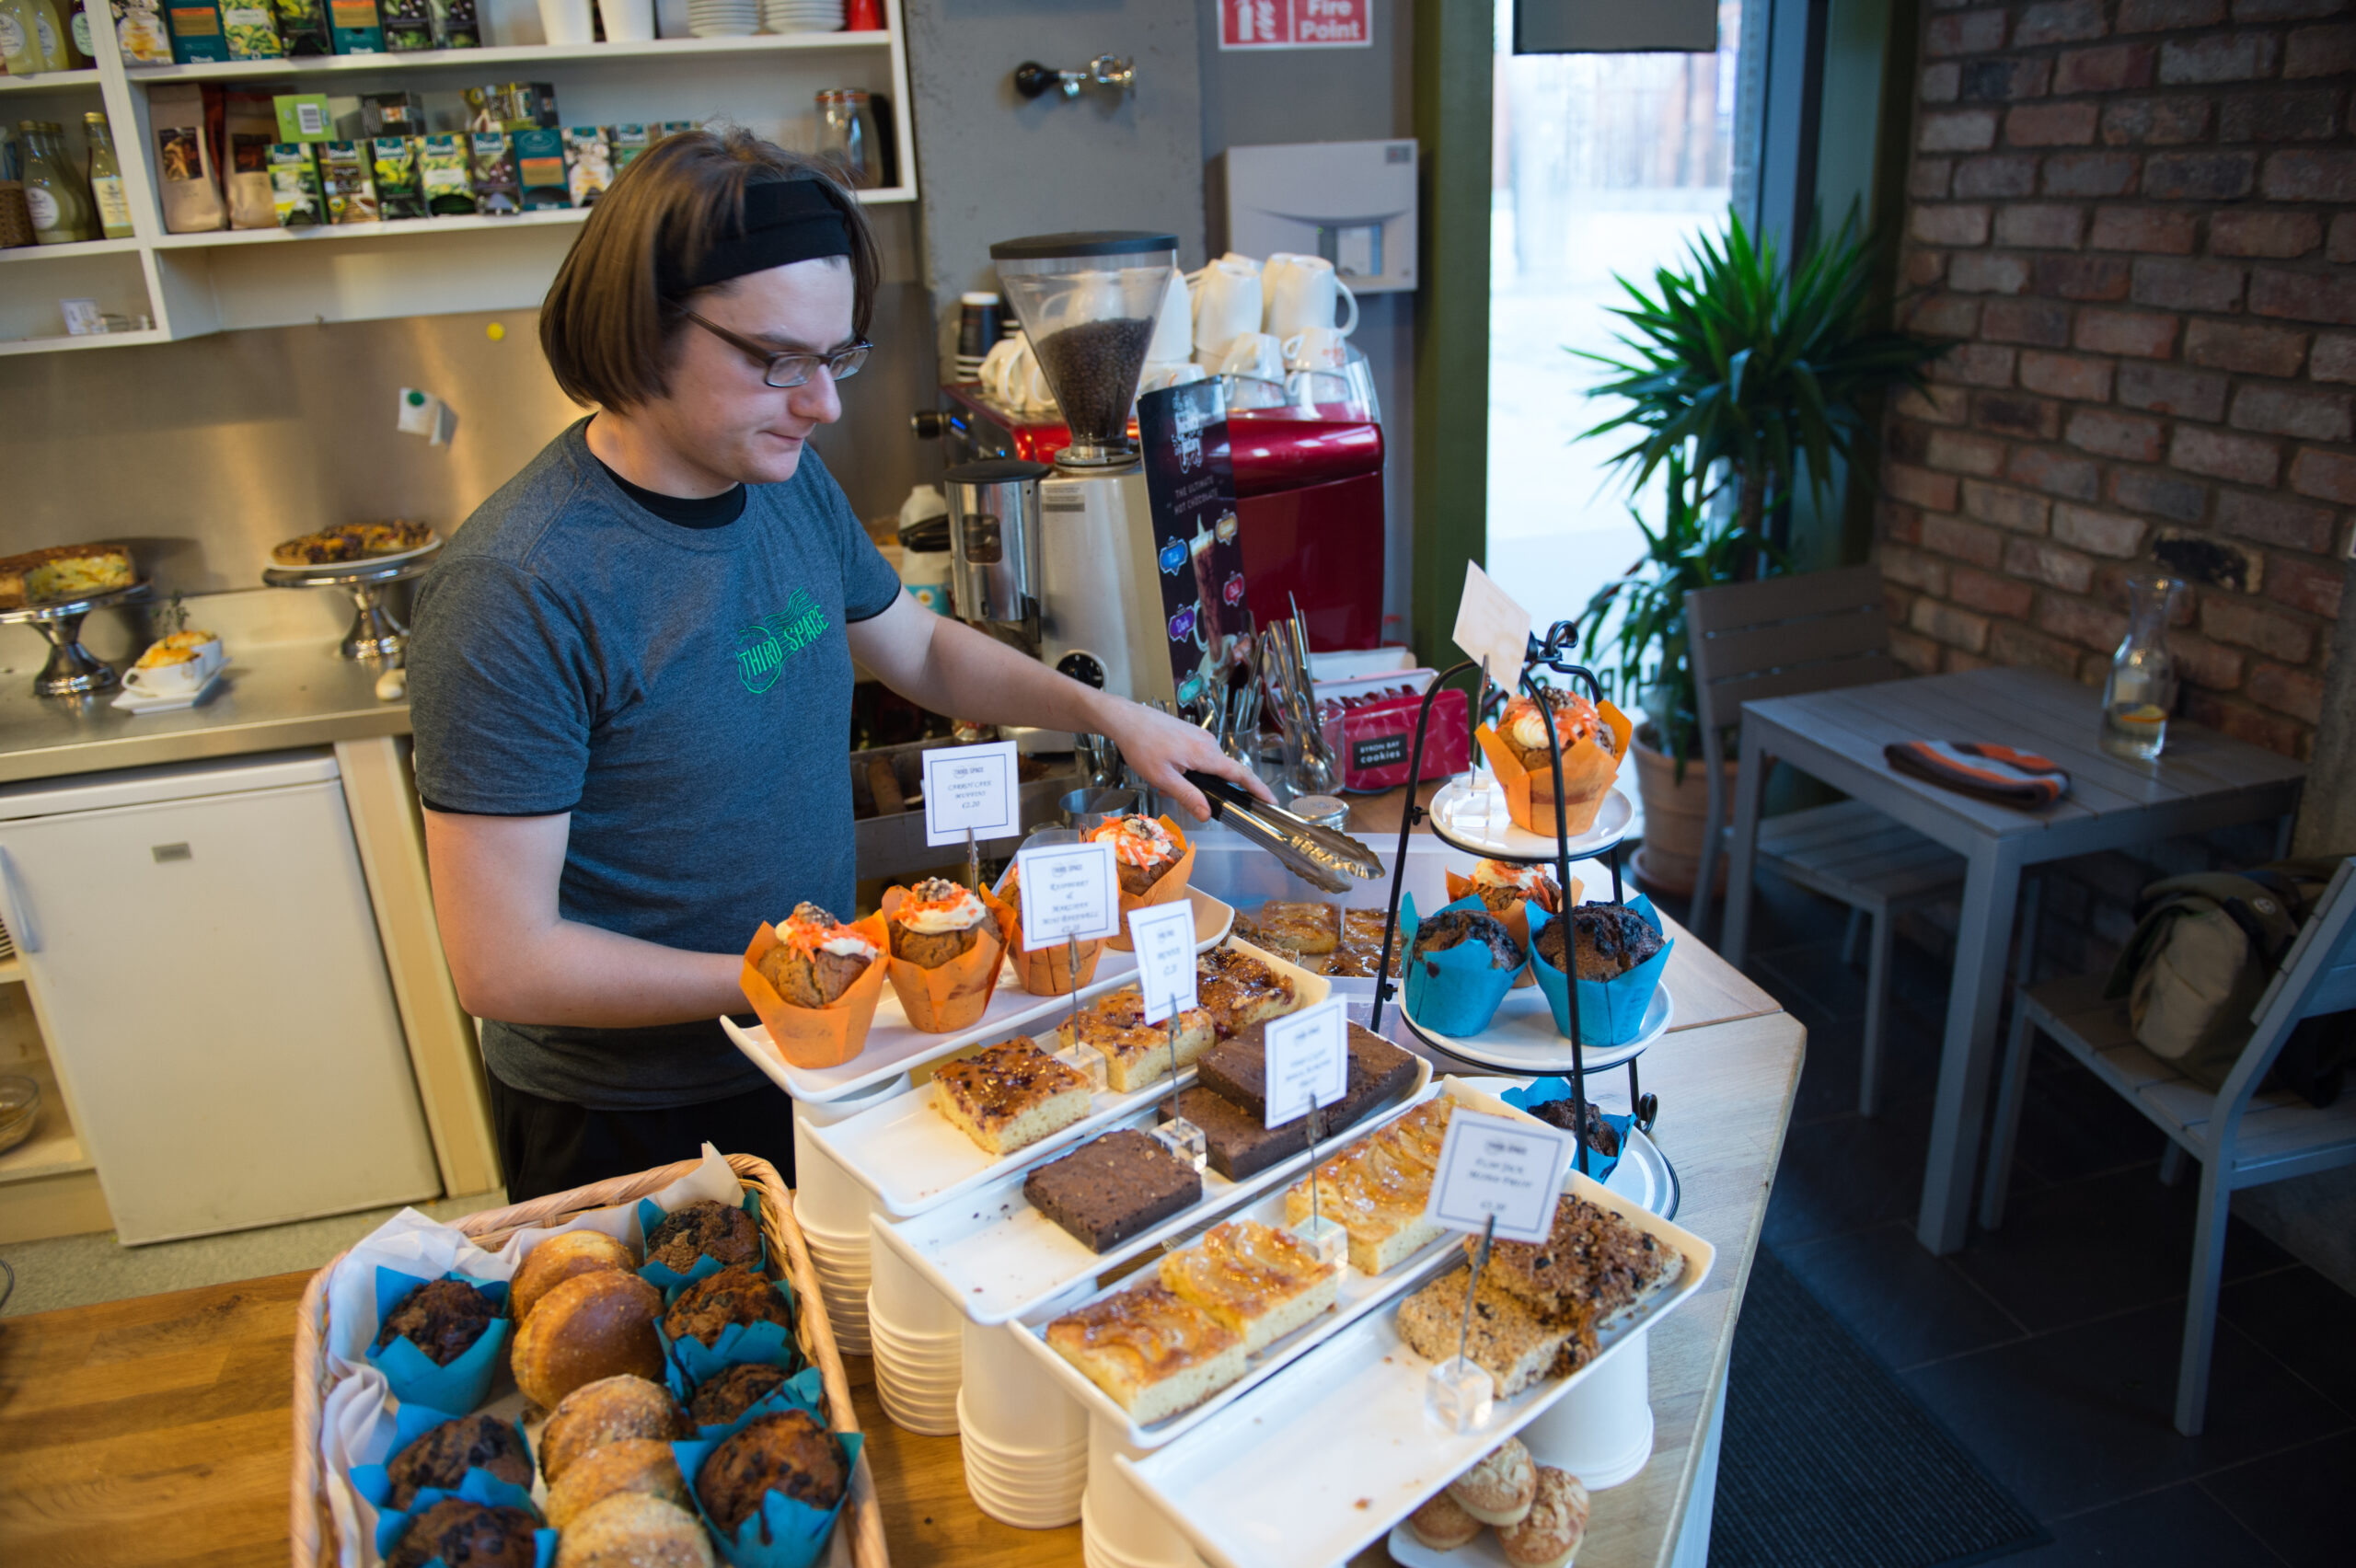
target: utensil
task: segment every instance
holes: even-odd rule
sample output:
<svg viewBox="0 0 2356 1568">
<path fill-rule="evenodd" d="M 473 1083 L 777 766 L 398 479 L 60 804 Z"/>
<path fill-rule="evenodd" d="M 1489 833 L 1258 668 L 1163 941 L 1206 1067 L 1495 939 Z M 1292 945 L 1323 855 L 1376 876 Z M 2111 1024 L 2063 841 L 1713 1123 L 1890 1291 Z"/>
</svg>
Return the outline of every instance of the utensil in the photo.
<svg viewBox="0 0 2356 1568">
<path fill-rule="evenodd" d="M 1203 792 L 1215 818 L 1271 853 L 1298 876 L 1328 893 L 1345 894 L 1350 878 L 1372 882 L 1383 875 L 1380 859 L 1369 847 L 1338 830 L 1308 822 L 1281 808 L 1262 801 L 1228 780 L 1189 769 L 1184 777 Z"/>
</svg>

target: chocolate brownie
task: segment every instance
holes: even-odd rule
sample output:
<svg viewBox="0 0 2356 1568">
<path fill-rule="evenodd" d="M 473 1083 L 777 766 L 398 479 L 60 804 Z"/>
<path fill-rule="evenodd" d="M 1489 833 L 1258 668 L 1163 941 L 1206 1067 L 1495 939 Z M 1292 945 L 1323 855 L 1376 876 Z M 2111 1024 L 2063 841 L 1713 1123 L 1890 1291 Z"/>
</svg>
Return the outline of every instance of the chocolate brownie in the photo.
<svg viewBox="0 0 2356 1568">
<path fill-rule="evenodd" d="M 1508 930 L 1495 916 L 1483 912 L 1464 910 L 1444 910 L 1419 922 L 1411 956 L 1448 950 L 1468 942 L 1486 948 L 1492 969 L 1518 968 L 1524 961 L 1522 951 Z"/>
<path fill-rule="evenodd" d="M 1620 1151 L 1619 1134 L 1605 1119 L 1599 1106 L 1590 1101 L 1586 1103 L 1586 1142 L 1592 1152 L 1608 1158 L 1617 1156 Z M 1573 1098 L 1565 1097 L 1529 1107 L 1530 1113 L 1540 1120 L 1566 1132 L 1576 1131 L 1577 1123 Z"/>
<path fill-rule="evenodd" d="M 1065 1157 L 1031 1171 L 1024 1183 L 1024 1195 L 1034 1207 L 1099 1254 L 1150 1226 L 1190 1206 L 1202 1196 L 1201 1175 L 1143 1132 L 1124 1128 L 1093 1140 Z"/>
<path fill-rule="evenodd" d="M 1265 1041 L 1267 1022 L 1253 1023 L 1205 1054 L 1196 1063 L 1198 1081 L 1218 1093 L 1256 1120 L 1265 1120 L 1266 1113 Z M 1366 1094 L 1369 1102 L 1403 1088 L 1415 1076 L 1415 1059 L 1406 1052 L 1357 1024 L 1345 1024 L 1349 1079 L 1345 1101 L 1328 1108 L 1328 1125 L 1338 1127 L 1346 1124 L 1341 1120 L 1339 1106 Z"/>
<path fill-rule="evenodd" d="M 1563 928 L 1567 924 L 1576 928 L 1577 979 L 1605 982 L 1626 973 L 1656 955 L 1664 944 L 1660 934 L 1638 913 L 1622 904 L 1592 903 L 1576 905 L 1566 918 L 1550 922 L 1532 942 L 1542 959 L 1559 971 L 1563 969 Z"/>
<path fill-rule="evenodd" d="M 752 1263 L 760 1256 L 759 1232 L 751 1216 L 742 1207 L 703 1199 L 672 1212 L 649 1233 L 646 1239 L 646 1261 L 664 1264 L 676 1274 L 686 1274 L 706 1254 L 723 1264 Z"/>
<path fill-rule="evenodd" d="M 539 1523 L 530 1513 L 514 1506 L 490 1506 L 453 1498 L 443 1500 L 413 1518 L 385 1561 L 385 1568 L 421 1568 L 438 1558 L 448 1568 L 533 1568 L 537 1557 L 535 1534 Z"/>
<path fill-rule="evenodd" d="M 688 1411 L 697 1426 L 724 1425 L 736 1421 L 750 1407 L 788 1381 L 788 1373 L 785 1367 L 764 1364 L 747 1364 L 733 1366 L 700 1385 L 694 1395 Z"/>
<path fill-rule="evenodd" d="M 691 1338 L 710 1346 L 728 1326 L 769 1321 L 791 1327 L 791 1314 L 786 1301 L 770 1282 L 743 1264 L 734 1264 L 685 1288 L 663 1318 L 664 1332 L 674 1341 Z"/>
<path fill-rule="evenodd" d="M 843 1496 L 849 1477 L 840 1441 L 807 1412 L 797 1409 L 758 1418 L 715 1447 L 699 1469 L 695 1487 L 712 1523 L 732 1539 L 743 1522 L 759 1510 L 763 1498 L 773 1490 L 820 1509 L 832 1508 Z"/>
<path fill-rule="evenodd" d="M 445 1277 L 426 1282 L 404 1296 L 386 1316 L 374 1341 L 374 1349 L 380 1354 L 398 1337 L 406 1337 L 438 1366 L 448 1366 L 476 1343 L 498 1314 L 489 1297 L 466 1281 Z"/>
<path fill-rule="evenodd" d="M 387 1467 L 391 1508 L 407 1511 L 423 1488 L 456 1491 L 469 1469 L 483 1469 L 500 1480 L 528 1489 L 533 1480 L 533 1462 L 513 1424 L 484 1412 L 445 1422 L 426 1431 L 393 1456 Z"/>
</svg>

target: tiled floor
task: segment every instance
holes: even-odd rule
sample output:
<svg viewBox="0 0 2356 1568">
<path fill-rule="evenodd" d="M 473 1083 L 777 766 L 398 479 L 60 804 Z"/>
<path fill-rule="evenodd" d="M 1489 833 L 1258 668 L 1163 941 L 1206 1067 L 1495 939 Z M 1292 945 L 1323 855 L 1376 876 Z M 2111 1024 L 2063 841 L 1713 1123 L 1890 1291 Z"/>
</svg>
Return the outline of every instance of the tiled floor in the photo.
<svg viewBox="0 0 2356 1568">
<path fill-rule="evenodd" d="M 2006 1221 L 1948 1259 L 1932 1258 L 1912 1238 L 1946 995 L 1946 960 L 1900 942 L 1885 1061 L 1886 1108 L 1869 1122 L 1855 1108 L 1864 977 L 1840 962 L 1842 911 L 1792 889 L 1764 894 L 1749 971 L 1809 1028 L 1807 1067 L 1764 1232 L 1778 1255 L 2050 1531 L 2051 1543 L 2005 1561 L 2025 1565 L 2335 1565 L 2356 1562 L 2356 1520 L 2344 1503 L 2356 1465 L 2356 1300 L 2238 1222 L 2231 1232 L 2206 1430 L 2199 1439 L 2179 1435 L 2171 1420 L 2192 1223 L 2193 1184 L 2159 1185 L 2160 1135 L 2081 1068 L 2050 1050 L 2036 1064 Z"/>
</svg>

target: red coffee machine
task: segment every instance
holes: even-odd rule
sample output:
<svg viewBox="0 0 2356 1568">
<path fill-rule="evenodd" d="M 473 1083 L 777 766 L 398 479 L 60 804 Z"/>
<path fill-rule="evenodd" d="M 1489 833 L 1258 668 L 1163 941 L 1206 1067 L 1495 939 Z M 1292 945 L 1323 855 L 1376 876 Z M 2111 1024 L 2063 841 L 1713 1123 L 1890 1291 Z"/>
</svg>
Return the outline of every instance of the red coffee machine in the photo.
<svg viewBox="0 0 2356 1568">
<path fill-rule="evenodd" d="M 1315 651 L 1369 649 L 1380 643 L 1384 568 L 1383 434 L 1378 417 L 1351 417 L 1344 405 L 1230 411 L 1228 426 L 1245 564 L 1246 602 L 1260 625 L 1292 615 L 1297 604 Z M 939 408 L 916 416 L 918 434 L 942 438 L 950 464 L 995 456 L 1048 462 L 1069 442 L 1068 429 L 1053 415 L 1018 415 L 986 398 L 978 383 L 944 386 Z M 1141 606 L 1138 613 L 1160 617 L 1159 604 Z"/>
</svg>

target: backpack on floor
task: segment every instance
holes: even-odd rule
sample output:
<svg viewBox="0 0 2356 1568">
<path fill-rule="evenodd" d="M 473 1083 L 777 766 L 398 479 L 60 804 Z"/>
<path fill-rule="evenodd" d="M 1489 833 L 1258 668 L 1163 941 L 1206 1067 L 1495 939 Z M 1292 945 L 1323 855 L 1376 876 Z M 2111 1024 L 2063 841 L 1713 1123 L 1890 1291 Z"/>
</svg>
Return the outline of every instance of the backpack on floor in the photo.
<svg viewBox="0 0 2356 1568">
<path fill-rule="evenodd" d="M 2127 999 L 2135 1038 L 2145 1049 L 2210 1090 L 2222 1089 L 2254 1032 L 2253 1011 L 2339 864 L 2334 859 L 2276 861 L 2244 873 L 2212 872 L 2169 878 L 2147 885 L 2138 898 L 2137 925 L 2109 977 L 2105 995 Z M 2285 1047 L 2268 1080 L 2325 1106 L 2337 1097 L 2345 1063 L 2356 1053 L 2356 1032 L 2343 1015 L 2306 1020 Z"/>
</svg>

